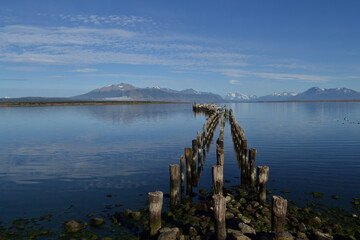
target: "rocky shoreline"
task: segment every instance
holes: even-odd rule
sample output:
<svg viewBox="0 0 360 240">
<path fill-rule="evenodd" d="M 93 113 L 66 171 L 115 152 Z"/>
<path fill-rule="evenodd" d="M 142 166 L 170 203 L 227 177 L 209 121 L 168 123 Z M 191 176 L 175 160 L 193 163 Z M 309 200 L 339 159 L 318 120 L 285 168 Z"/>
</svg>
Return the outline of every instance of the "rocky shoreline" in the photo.
<svg viewBox="0 0 360 240">
<path fill-rule="evenodd" d="M 148 208 L 142 208 L 137 211 L 127 210 L 120 211 L 114 206 L 107 214 L 87 215 L 87 221 L 69 220 L 55 230 L 45 226 L 51 225 L 52 215 L 43 216 L 38 219 L 19 219 L 12 221 L 12 225 L 7 227 L 0 225 L 0 239 L 90 239 L 94 240 L 131 239 L 185 240 L 192 239 L 215 239 L 212 194 L 205 189 L 200 189 L 198 194 L 183 197 L 181 203 L 174 207 L 168 206 L 169 210 L 162 213 L 162 227 L 154 237 L 150 238 L 149 231 L 149 212 Z M 286 231 L 281 233 L 271 232 L 271 205 L 268 201 L 262 204 L 257 200 L 257 195 L 250 192 L 243 186 L 236 186 L 229 188 L 224 187 L 224 196 L 226 200 L 226 225 L 227 239 L 248 240 L 345 240 L 356 240 L 360 239 L 359 199 L 353 198 L 354 211 L 350 211 L 328 208 L 320 204 L 311 203 L 304 207 L 299 207 L 293 204 L 289 205 L 287 210 Z M 270 199 L 270 193 L 266 198 Z"/>
</svg>

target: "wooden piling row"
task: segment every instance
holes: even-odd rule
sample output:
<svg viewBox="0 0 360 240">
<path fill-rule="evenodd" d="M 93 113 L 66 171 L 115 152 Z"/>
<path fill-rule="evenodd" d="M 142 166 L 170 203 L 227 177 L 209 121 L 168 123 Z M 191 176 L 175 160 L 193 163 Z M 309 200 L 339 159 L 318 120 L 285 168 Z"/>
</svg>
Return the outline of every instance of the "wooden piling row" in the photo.
<svg viewBox="0 0 360 240">
<path fill-rule="evenodd" d="M 231 131 L 233 139 L 236 149 L 241 149 L 242 141 L 245 140 L 245 134 L 243 129 L 239 124 L 233 114 L 233 112 L 230 108 L 229 113 L 229 122 L 231 127 Z"/>
<path fill-rule="evenodd" d="M 207 122 L 206 126 L 207 126 L 205 135 L 204 140 L 204 145 L 206 146 L 206 150 L 209 150 L 209 147 L 213 138 L 213 134 L 219 121 L 219 115 L 218 113 L 214 113 L 216 114 L 212 114 L 207 120 Z"/>
<path fill-rule="evenodd" d="M 186 162 L 186 193 L 187 195 L 191 194 L 192 190 L 192 173 L 191 169 L 192 165 L 192 149 L 190 148 L 185 148 L 184 151 Z"/>
<path fill-rule="evenodd" d="M 241 181 L 242 185 L 246 185 L 253 191 L 257 190 L 258 198 L 261 203 L 266 203 L 266 185 L 268 181 L 269 170 L 269 166 L 259 166 L 256 170 L 256 164 L 255 162 L 257 151 L 256 149 L 252 148 L 248 150 L 248 143 L 245 138 L 245 134 L 243 129 L 238 123 L 234 116 L 232 110 L 229 110 L 229 121 L 231 128 L 231 132 L 237 159 L 238 160 L 238 164 L 241 170 Z"/>
<path fill-rule="evenodd" d="M 246 183 L 251 189 L 258 192 L 258 198 L 261 203 L 266 203 L 266 184 L 268 181 L 269 167 L 260 165 L 257 169 L 259 174 L 256 174 L 256 167 L 255 162 L 257 150 L 253 148 L 248 150 L 247 141 L 243 130 L 236 120 L 231 110 L 229 111 L 225 108 L 221 108 L 213 104 L 193 104 L 193 110 L 203 112 L 208 115 L 206 123 L 202 128 L 202 133 L 197 132 L 196 139 L 192 140 L 191 148 L 184 148 L 184 156 L 180 156 L 180 167 L 176 164 L 169 165 L 170 177 L 170 202 L 172 207 L 178 204 L 179 194 L 179 186 L 181 190 L 181 195 L 183 198 L 185 182 L 185 171 L 186 173 L 186 195 L 192 194 L 192 187 L 197 186 L 200 176 L 203 162 L 205 159 L 205 147 L 211 143 L 216 127 L 220 121 L 220 132 L 219 137 L 216 142 L 216 147 L 217 165 L 212 167 L 213 195 L 213 203 L 215 226 L 215 238 L 221 240 L 225 240 L 227 236 L 225 216 L 226 212 L 226 202 L 223 193 L 224 165 L 224 135 L 225 121 L 228 117 L 231 128 L 231 132 L 237 159 L 241 168 L 242 183 Z M 148 193 L 149 200 L 150 226 L 150 236 L 155 237 L 161 227 L 161 211 L 163 199 L 163 193 L 159 191 Z M 272 201 L 272 229 L 274 232 L 281 233 L 285 231 L 287 203 L 288 201 L 278 196 L 273 196 Z"/>
<path fill-rule="evenodd" d="M 194 103 L 193 106 L 193 111 L 196 112 L 202 112 L 206 114 L 212 114 L 218 111 L 220 111 L 224 109 L 224 107 L 220 107 L 215 104 L 198 104 Z"/>
<path fill-rule="evenodd" d="M 224 133 L 225 123 L 226 115 L 226 111 L 225 111 L 221 114 L 221 118 L 220 123 L 221 121 L 220 128 L 220 132 L 219 136 L 220 140 L 224 140 Z"/>
</svg>

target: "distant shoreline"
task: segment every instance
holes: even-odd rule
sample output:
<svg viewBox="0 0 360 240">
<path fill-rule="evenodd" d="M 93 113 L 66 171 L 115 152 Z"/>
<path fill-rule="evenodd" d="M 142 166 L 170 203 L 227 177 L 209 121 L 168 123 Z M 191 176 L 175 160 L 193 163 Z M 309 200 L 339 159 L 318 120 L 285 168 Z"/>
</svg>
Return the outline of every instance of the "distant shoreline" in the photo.
<svg viewBox="0 0 360 240">
<path fill-rule="evenodd" d="M 245 103 L 293 103 L 291 102 L 298 103 L 315 102 L 360 102 L 360 99 L 356 100 L 293 100 L 275 101 L 248 101 Z"/>
<path fill-rule="evenodd" d="M 0 107 L 27 107 L 48 106 L 73 106 L 92 105 L 115 105 L 136 104 L 191 104 L 188 102 L 173 102 L 151 101 L 69 101 L 67 102 L 0 102 Z"/>
<path fill-rule="evenodd" d="M 28 102 L 0 102 L 0 107 L 20 107 L 55 106 L 70 106 L 93 105 L 116 105 L 137 104 L 192 104 L 192 102 L 181 102 L 159 101 L 64 101 L 44 102 L 30 101 Z M 287 100 L 283 101 L 225 101 L 221 103 L 298 103 L 321 102 L 360 102 L 360 100 Z"/>
</svg>

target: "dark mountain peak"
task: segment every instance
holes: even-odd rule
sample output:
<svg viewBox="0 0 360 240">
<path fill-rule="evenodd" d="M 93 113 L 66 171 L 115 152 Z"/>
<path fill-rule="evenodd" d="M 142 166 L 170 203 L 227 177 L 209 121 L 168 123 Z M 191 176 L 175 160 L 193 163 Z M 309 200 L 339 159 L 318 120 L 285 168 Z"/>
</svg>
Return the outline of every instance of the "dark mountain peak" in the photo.
<svg viewBox="0 0 360 240">
<path fill-rule="evenodd" d="M 309 89 L 302 93 L 307 93 L 311 94 L 316 93 L 321 93 L 325 91 L 325 90 L 326 89 L 317 87 L 313 87 Z"/>
<path fill-rule="evenodd" d="M 99 88 L 96 89 L 91 92 L 99 92 L 116 91 L 125 91 L 135 89 L 137 88 L 132 85 L 124 83 L 119 83 L 121 84 L 114 84 Z"/>
<path fill-rule="evenodd" d="M 326 95 L 331 94 L 335 94 L 337 95 L 342 94 L 346 95 L 353 94 L 358 94 L 358 92 L 347 88 L 328 88 L 330 89 L 323 88 L 313 87 L 302 93 L 300 94 L 305 95 L 322 94 Z"/>
<path fill-rule="evenodd" d="M 282 101 L 303 100 L 360 100 L 360 92 L 351 89 L 345 88 L 328 88 L 330 89 L 315 87 L 313 87 L 301 93 L 287 92 L 279 93 L 275 93 L 268 95 L 256 98 L 250 99 L 253 101 Z M 235 93 L 232 93 L 227 96 L 231 96 L 231 100 L 242 100 L 245 99 L 241 96 L 238 97 Z"/>
<path fill-rule="evenodd" d="M 85 94 L 80 95 L 73 97 L 74 99 L 99 100 L 117 100 L 121 101 L 125 100 L 140 101 L 164 101 L 197 102 L 218 102 L 223 100 L 221 96 L 211 93 L 205 93 L 196 91 L 193 89 L 188 89 L 181 91 L 158 87 L 159 86 L 154 87 L 138 88 L 131 85 L 130 84 L 120 83 L 96 89 L 92 91 Z"/>
<path fill-rule="evenodd" d="M 345 88 L 335 88 L 331 89 L 327 89 L 330 91 L 336 92 L 339 93 L 352 94 L 359 93 L 356 91 L 351 89 Z"/>
</svg>

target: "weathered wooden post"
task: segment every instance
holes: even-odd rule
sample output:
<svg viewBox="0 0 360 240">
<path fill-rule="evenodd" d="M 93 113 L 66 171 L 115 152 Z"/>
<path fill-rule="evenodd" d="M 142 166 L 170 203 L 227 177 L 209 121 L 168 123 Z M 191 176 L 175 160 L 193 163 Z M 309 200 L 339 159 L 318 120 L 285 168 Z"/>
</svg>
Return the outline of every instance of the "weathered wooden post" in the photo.
<svg viewBox="0 0 360 240">
<path fill-rule="evenodd" d="M 180 181 L 181 195 L 181 199 L 183 199 L 184 194 L 185 178 L 185 158 L 183 154 L 180 158 Z"/>
<path fill-rule="evenodd" d="M 253 148 L 252 148 L 250 149 L 249 150 L 249 174 L 250 180 L 249 178 L 250 185 L 253 189 L 254 188 L 256 183 L 256 174 L 255 161 L 257 150 Z"/>
<path fill-rule="evenodd" d="M 201 133 L 197 132 L 197 146 L 198 160 L 198 164 L 201 164 L 202 156 L 202 138 Z"/>
<path fill-rule="evenodd" d="M 203 146 L 201 147 L 204 147 L 205 143 L 206 133 L 207 125 L 205 124 L 207 123 L 203 124 L 202 130 L 202 134 Z"/>
<path fill-rule="evenodd" d="M 192 175 L 191 171 L 192 157 L 192 149 L 190 148 L 185 148 L 184 150 L 186 161 L 186 183 L 187 187 L 186 191 L 188 195 L 192 192 Z"/>
<path fill-rule="evenodd" d="M 202 137 L 201 133 L 197 132 L 197 149 L 200 150 L 201 149 L 202 141 Z"/>
<path fill-rule="evenodd" d="M 192 157 L 191 168 L 192 184 L 195 188 L 197 185 L 197 169 L 196 165 L 197 151 L 197 140 L 195 139 L 193 140 L 192 141 Z"/>
<path fill-rule="evenodd" d="M 268 181 L 269 171 L 269 167 L 267 166 L 259 166 L 258 169 L 258 178 L 259 196 L 259 200 L 260 202 L 265 203 L 266 201 L 266 184 Z"/>
<path fill-rule="evenodd" d="M 217 151 L 217 164 L 220 165 L 224 165 L 224 150 L 220 148 L 218 148 Z"/>
<path fill-rule="evenodd" d="M 244 144 L 240 147 L 242 147 L 240 151 L 241 151 L 240 158 L 241 156 L 241 182 L 244 186 L 245 185 L 248 183 L 248 170 L 247 147 L 247 142 L 248 141 L 244 140 Z"/>
<path fill-rule="evenodd" d="M 217 164 L 222 165 L 224 164 L 224 141 L 219 138 L 221 137 L 219 137 L 216 142 L 216 150 L 217 160 Z"/>
<path fill-rule="evenodd" d="M 192 157 L 195 158 L 196 158 L 197 146 L 197 141 L 198 143 L 197 139 L 193 139 L 192 142 Z"/>
<path fill-rule="evenodd" d="M 242 139 L 241 146 L 242 151 L 243 149 L 247 150 L 247 140 L 246 139 Z"/>
<path fill-rule="evenodd" d="M 272 230 L 275 232 L 285 232 L 286 221 L 287 205 L 287 200 L 279 196 L 273 196 L 272 199 Z"/>
<path fill-rule="evenodd" d="M 149 221 L 150 227 L 150 236 L 152 237 L 156 235 L 158 231 L 161 227 L 161 215 L 163 200 L 163 193 L 160 191 L 156 191 L 154 192 L 150 192 L 148 193 L 149 207 L 149 211 L 150 217 Z"/>
<path fill-rule="evenodd" d="M 226 238 L 226 223 L 225 219 L 226 209 L 226 203 L 225 199 L 222 195 L 216 194 L 217 195 L 213 195 L 214 207 L 215 228 L 215 235 L 217 240 L 225 240 Z"/>
<path fill-rule="evenodd" d="M 213 189 L 213 195 L 218 194 L 222 195 L 223 193 L 223 166 L 221 165 L 215 165 L 212 167 L 212 171 Z"/>
<path fill-rule="evenodd" d="M 176 205 L 178 203 L 179 189 L 179 166 L 176 164 L 171 164 L 170 166 L 169 164 L 170 178 L 170 202 L 172 206 Z"/>
<path fill-rule="evenodd" d="M 216 142 L 217 146 L 222 149 L 224 149 L 224 142 L 225 141 L 221 140 L 221 138 L 218 138 Z"/>
<path fill-rule="evenodd" d="M 184 187 L 185 175 L 185 158 L 183 154 L 180 158 L 180 173 L 181 187 Z"/>
</svg>

